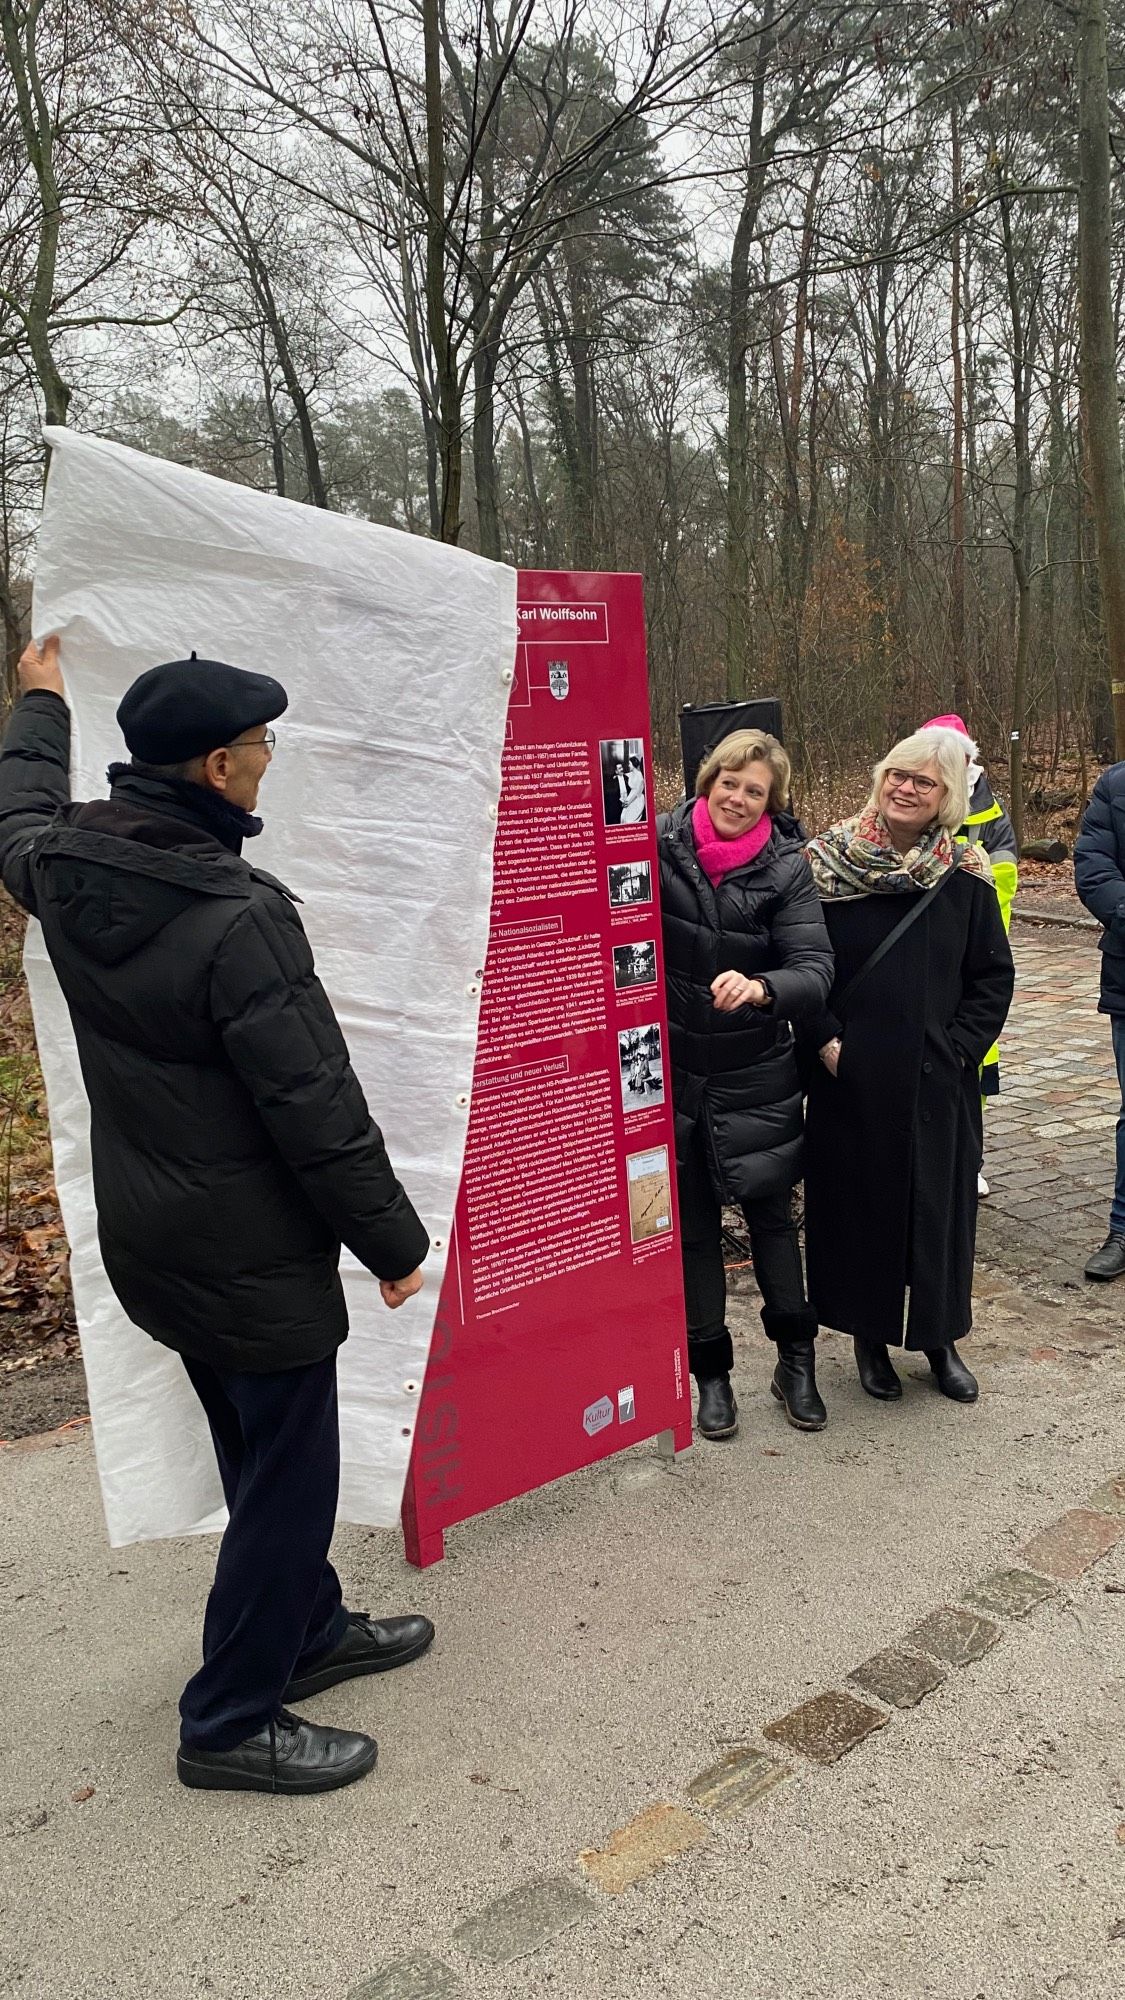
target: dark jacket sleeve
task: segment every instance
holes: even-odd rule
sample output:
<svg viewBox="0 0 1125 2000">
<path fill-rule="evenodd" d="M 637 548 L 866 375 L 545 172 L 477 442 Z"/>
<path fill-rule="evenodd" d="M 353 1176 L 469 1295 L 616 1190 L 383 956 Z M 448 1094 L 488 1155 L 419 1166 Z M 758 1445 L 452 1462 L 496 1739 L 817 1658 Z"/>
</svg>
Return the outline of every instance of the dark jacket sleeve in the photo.
<svg viewBox="0 0 1125 2000">
<path fill-rule="evenodd" d="M 32 853 L 35 837 L 70 799 L 70 711 L 64 699 L 50 690 L 32 690 L 19 701 L 6 730 L 0 755 L 0 874 L 11 895 L 30 913 L 36 915 L 32 877 Z"/>
<path fill-rule="evenodd" d="M 799 1026 L 822 1013 L 833 981 L 834 960 L 820 901 L 806 857 L 799 852 L 786 872 L 780 902 L 771 924 L 771 941 L 779 963 L 766 974 L 764 982 L 773 996 L 777 1012 Z"/>
<path fill-rule="evenodd" d="M 333 1009 L 315 973 L 312 952 L 295 909 L 279 892 L 265 902 L 256 899 L 227 931 L 212 972 L 212 1011 L 228 1056 L 249 1092 L 269 1135 L 327 1224 L 364 1266 L 382 1280 L 401 1279 L 416 1269 L 428 1250 L 429 1238 L 390 1164 L 380 1130 L 372 1120 Z"/>
<path fill-rule="evenodd" d="M 1125 930 L 1125 875 L 1115 831 L 1112 807 L 1114 791 L 1121 787 L 1125 773 L 1122 766 L 1115 766 L 1099 778 L 1083 817 L 1074 855 L 1075 884 L 1080 900 L 1106 929 Z"/>
<path fill-rule="evenodd" d="M 990 882 L 975 880 L 966 947 L 962 968 L 962 997 L 947 1031 L 954 1046 L 967 1065 L 977 1069 L 1000 1034 L 1008 1014 L 1014 988 L 1014 964 L 997 898 Z"/>
</svg>

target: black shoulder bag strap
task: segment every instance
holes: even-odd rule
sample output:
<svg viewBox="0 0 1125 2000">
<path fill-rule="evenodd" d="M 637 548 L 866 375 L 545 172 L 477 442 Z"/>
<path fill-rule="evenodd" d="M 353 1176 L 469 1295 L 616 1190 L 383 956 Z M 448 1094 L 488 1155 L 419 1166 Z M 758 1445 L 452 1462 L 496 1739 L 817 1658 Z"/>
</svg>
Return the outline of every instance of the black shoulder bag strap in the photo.
<svg viewBox="0 0 1125 2000">
<path fill-rule="evenodd" d="M 846 1007 L 861 984 L 932 903 L 955 873 L 959 865 L 959 853 L 934 887 L 911 899 L 911 905 L 905 916 L 893 928 L 853 976 L 831 1007 L 831 1011 L 843 1019 Z"/>
</svg>

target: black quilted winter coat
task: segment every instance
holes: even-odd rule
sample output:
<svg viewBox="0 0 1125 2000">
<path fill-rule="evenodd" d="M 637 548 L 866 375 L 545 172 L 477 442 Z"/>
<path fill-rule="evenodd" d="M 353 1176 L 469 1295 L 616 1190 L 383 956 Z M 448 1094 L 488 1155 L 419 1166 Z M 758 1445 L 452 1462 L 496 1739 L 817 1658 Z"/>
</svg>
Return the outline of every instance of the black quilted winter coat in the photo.
<svg viewBox="0 0 1125 2000">
<path fill-rule="evenodd" d="M 289 891 L 242 859 L 200 788 L 128 772 L 114 785 L 110 801 L 69 805 L 69 711 L 60 696 L 37 690 L 18 704 L 0 755 L 0 866 L 7 889 L 42 923 L 48 951 L 70 1010 L 91 1110 L 92 1166 L 100 1245 L 108 1277 L 129 1318 L 158 1341 L 219 1368 L 263 1372 L 309 1364 L 331 1353 L 347 1334 L 347 1312 L 337 1269 L 341 1240 L 379 1279 L 399 1279 L 418 1267 L 428 1248 L 427 1234 L 396 1178 L 367 1106 Z"/>
<path fill-rule="evenodd" d="M 1125 763 L 1116 763 L 1100 775 L 1086 809 L 1074 853 L 1075 888 L 1083 904 L 1104 927 L 1098 945 L 1102 954 L 1100 1010 L 1113 1016 L 1125 1015 Z"/>
<path fill-rule="evenodd" d="M 698 864 L 691 825 L 692 799 L 657 820 L 662 914 L 677 1152 L 683 1162 L 697 1124 L 702 1120 L 713 1181 L 722 1200 L 739 1204 L 791 1188 L 801 1175 L 802 1095 L 791 1027 L 822 1011 L 832 981 L 833 959 L 820 905 L 795 821 L 776 814 L 770 841 L 756 860 L 724 877 L 716 891 Z M 721 1012 L 714 1007 L 710 984 L 726 969 L 763 980 L 773 997 L 773 1006 Z"/>
</svg>

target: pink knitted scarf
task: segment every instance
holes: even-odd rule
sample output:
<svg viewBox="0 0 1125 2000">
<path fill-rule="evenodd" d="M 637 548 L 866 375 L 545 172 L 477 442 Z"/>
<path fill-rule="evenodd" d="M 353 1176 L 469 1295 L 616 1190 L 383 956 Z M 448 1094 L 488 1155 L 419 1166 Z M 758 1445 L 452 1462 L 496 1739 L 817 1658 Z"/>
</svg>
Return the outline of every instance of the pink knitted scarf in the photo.
<svg viewBox="0 0 1125 2000">
<path fill-rule="evenodd" d="M 755 825 L 744 834 L 732 839 L 723 838 L 716 831 L 711 820 L 707 798 L 701 797 L 696 800 L 692 813 L 692 832 L 699 862 L 712 884 L 717 887 L 726 874 L 753 861 L 767 845 L 773 830 L 773 823 L 769 813 L 765 811 Z"/>
</svg>

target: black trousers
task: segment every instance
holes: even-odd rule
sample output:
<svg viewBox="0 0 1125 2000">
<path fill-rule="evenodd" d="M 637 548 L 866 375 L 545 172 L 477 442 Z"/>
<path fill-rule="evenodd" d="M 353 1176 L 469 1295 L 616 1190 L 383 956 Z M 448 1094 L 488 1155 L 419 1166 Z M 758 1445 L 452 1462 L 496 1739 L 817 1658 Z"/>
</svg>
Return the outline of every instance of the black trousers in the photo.
<svg viewBox="0 0 1125 2000">
<path fill-rule="evenodd" d="M 327 1558 L 334 1526 L 339 1486 L 339 1440 L 335 1353 L 313 1365 L 264 1374 L 220 1370 L 184 1356 L 184 1365 L 208 1418 L 229 1514 L 204 1620 L 202 1667 L 187 1684 L 180 1702 L 182 1741 L 211 1750 L 229 1749 L 264 1727 L 282 1705 L 282 1692 L 296 1669 L 304 1670 L 340 1642 L 347 1624 L 339 1581 Z"/>
<path fill-rule="evenodd" d="M 722 1244 L 722 1210 L 708 1167 L 702 1134 L 697 1127 L 688 1156 L 678 1167 L 678 1189 L 690 1367 L 699 1379 L 729 1371 L 733 1364 L 733 1345 L 725 1323 L 726 1285 Z M 807 1305 L 798 1232 L 791 1218 L 791 1196 L 788 1190 L 743 1205 L 757 1283 L 763 1299 L 763 1321 L 767 1334 L 776 1340 L 812 1338 L 816 1328 Z"/>
</svg>

